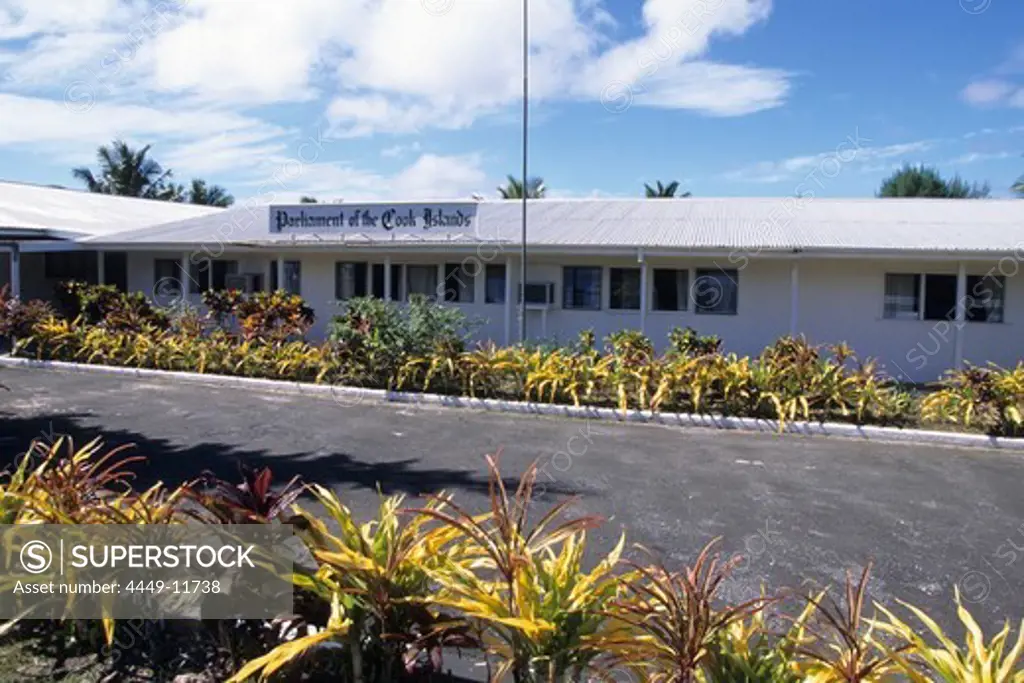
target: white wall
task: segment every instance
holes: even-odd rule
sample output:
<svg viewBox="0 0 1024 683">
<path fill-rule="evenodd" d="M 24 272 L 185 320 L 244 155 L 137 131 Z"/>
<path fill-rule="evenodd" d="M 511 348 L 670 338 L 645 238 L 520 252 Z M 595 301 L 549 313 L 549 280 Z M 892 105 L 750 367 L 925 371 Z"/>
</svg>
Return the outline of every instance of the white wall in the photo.
<svg viewBox="0 0 1024 683">
<path fill-rule="evenodd" d="M 890 374 L 914 381 L 932 381 L 953 364 L 955 346 L 953 324 L 931 321 L 890 320 L 882 317 L 885 273 L 957 273 L 956 262 L 800 258 L 799 263 L 799 306 L 798 331 L 816 343 L 848 342 L 861 357 L 875 356 Z M 727 350 L 752 355 L 790 330 L 791 259 L 759 259 L 730 264 L 728 259 L 668 258 L 648 257 L 649 268 L 686 268 L 692 286 L 697 268 L 736 268 L 739 272 L 738 315 L 712 315 L 695 313 L 692 301 L 685 312 L 648 311 L 645 330 L 660 349 L 666 348 L 668 332 L 674 327 L 694 327 L 699 333 L 720 335 Z M 582 329 L 593 328 L 599 340 L 616 330 L 640 328 L 640 311 L 608 311 L 609 286 L 607 266 L 638 267 L 636 258 L 580 257 L 539 257 L 530 263 L 528 278 L 531 282 L 554 282 L 556 302 L 548 312 L 545 329 L 539 311 L 528 311 L 527 324 L 530 338 L 571 342 Z M 964 359 L 976 363 L 992 361 L 1005 366 L 1014 365 L 1022 356 L 1018 327 L 1024 324 L 1024 275 L 1015 277 L 1014 264 L 976 263 L 967 266 L 969 275 L 984 275 L 994 268 L 1006 276 L 1004 323 L 964 323 Z M 285 255 L 286 260 L 302 260 L 302 295 L 318 314 L 313 336 L 322 337 L 332 316 L 341 311 L 334 293 L 334 265 L 336 261 L 384 262 L 384 253 L 311 253 Z M 561 306 L 562 265 L 604 266 L 602 311 L 563 310 Z M 475 303 L 458 305 L 468 316 L 481 322 L 476 337 L 502 343 L 505 338 L 505 306 L 485 303 L 483 270 L 475 282 Z M 128 253 L 129 288 L 153 293 L 153 262 L 156 257 L 180 259 L 181 253 Z M 481 263 L 474 255 L 391 255 L 392 264 L 437 264 L 445 262 Z M 227 254 L 223 257 L 240 261 L 240 272 L 266 272 L 267 261 L 277 255 L 261 254 Z M 490 255 L 486 262 L 502 264 L 512 255 L 511 279 L 517 284 L 519 267 L 515 252 Z M 513 312 L 511 340 L 518 339 L 517 314 Z M 190 295 L 190 302 L 199 305 L 199 295 Z"/>
</svg>

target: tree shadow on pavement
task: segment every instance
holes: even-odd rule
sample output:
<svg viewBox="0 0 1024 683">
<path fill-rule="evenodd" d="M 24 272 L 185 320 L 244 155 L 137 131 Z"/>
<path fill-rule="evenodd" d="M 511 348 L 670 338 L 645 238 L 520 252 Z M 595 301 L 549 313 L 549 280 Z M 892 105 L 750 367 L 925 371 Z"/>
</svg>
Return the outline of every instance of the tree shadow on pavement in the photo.
<svg viewBox="0 0 1024 683">
<path fill-rule="evenodd" d="M 89 424 L 93 417 L 82 413 L 24 417 L 0 411 L 0 470 L 8 468 L 33 440 L 52 442 L 65 435 L 72 437 L 77 448 L 99 437 L 107 447 L 132 446 L 124 454 L 144 456 L 146 461 L 135 466 L 137 488 L 147 487 L 159 481 L 171 487 L 193 480 L 208 471 L 229 481 L 237 480 L 239 462 L 253 468 L 271 467 L 277 485 L 296 477 L 331 488 L 379 489 L 385 494 L 401 493 L 419 495 L 447 491 L 463 491 L 486 495 L 488 488 L 487 474 L 482 464 L 475 470 L 431 467 L 418 458 L 387 458 L 389 453 L 379 453 L 380 461 L 369 462 L 337 449 L 323 449 L 313 452 L 272 453 L 264 449 L 249 449 L 213 441 L 185 445 L 127 430 L 101 430 Z M 557 495 L 572 495 L 583 492 L 555 482 L 545 487 L 545 492 Z M 506 477 L 505 485 L 514 489 L 518 482 L 517 477 Z"/>
</svg>

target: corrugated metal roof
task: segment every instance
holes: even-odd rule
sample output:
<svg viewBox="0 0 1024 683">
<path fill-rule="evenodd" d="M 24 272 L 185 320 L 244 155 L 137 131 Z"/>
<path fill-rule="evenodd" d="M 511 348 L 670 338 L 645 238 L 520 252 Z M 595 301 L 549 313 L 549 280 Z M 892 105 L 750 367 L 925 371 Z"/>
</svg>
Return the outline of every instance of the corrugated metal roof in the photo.
<svg viewBox="0 0 1024 683">
<path fill-rule="evenodd" d="M 634 199 L 536 200 L 529 203 L 528 243 L 537 247 L 566 248 L 635 248 L 695 250 L 835 251 L 1024 252 L 1024 200 L 722 198 L 718 199 L 681 199 Z M 514 201 L 485 201 L 478 203 L 474 230 L 418 231 L 415 237 L 363 231 L 341 235 L 327 231 L 298 235 L 269 232 L 272 207 L 238 207 L 222 213 L 89 240 L 98 245 L 186 245 L 213 242 L 269 245 L 326 243 L 437 244 L 471 244 L 491 240 L 518 243 L 521 229 L 521 203 Z"/>
<path fill-rule="evenodd" d="M 55 187 L 0 181 L 0 229 L 37 231 L 46 236 L 62 237 L 81 236 L 98 236 L 155 225 L 177 220 L 199 217 L 221 212 L 219 208 L 98 194 Z"/>
</svg>

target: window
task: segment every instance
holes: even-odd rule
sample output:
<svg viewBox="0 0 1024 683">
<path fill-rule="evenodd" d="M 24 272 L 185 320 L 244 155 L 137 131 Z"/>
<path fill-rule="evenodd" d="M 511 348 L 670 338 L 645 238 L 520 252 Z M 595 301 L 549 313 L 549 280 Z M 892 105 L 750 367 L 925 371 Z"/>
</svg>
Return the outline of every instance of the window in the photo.
<svg viewBox="0 0 1024 683">
<path fill-rule="evenodd" d="M 335 299 L 345 301 L 353 298 L 367 296 L 367 277 L 368 267 L 366 263 L 337 262 L 335 266 Z"/>
<path fill-rule="evenodd" d="M 464 264 L 454 264 L 450 263 L 445 265 L 444 298 L 445 302 L 473 303 L 475 299 L 475 276 L 470 274 Z"/>
<path fill-rule="evenodd" d="M 49 252 L 44 254 L 44 274 L 46 278 L 56 280 L 95 281 L 96 275 L 96 255 L 92 252 Z"/>
<path fill-rule="evenodd" d="M 385 294 L 385 265 L 378 263 L 372 265 L 372 276 L 371 291 L 373 296 L 379 299 L 383 299 Z"/>
<path fill-rule="evenodd" d="M 653 311 L 687 311 L 688 270 L 664 269 L 653 269 Z"/>
<path fill-rule="evenodd" d="M 179 261 L 172 259 L 155 259 L 154 264 L 154 293 L 160 295 L 169 295 L 176 296 L 181 293 L 181 267 Z"/>
<path fill-rule="evenodd" d="M 968 276 L 966 283 L 966 320 L 973 322 L 982 322 L 999 323 L 1003 322 L 1005 278 L 1001 276 Z"/>
<path fill-rule="evenodd" d="M 639 268 L 609 268 L 610 288 L 610 308 L 617 310 L 639 310 L 641 299 L 641 272 Z"/>
<path fill-rule="evenodd" d="M 239 265 L 237 261 L 217 260 L 212 262 L 213 266 L 212 287 L 214 291 L 224 291 L 227 287 L 227 277 L 230 275 L 237 275 L 239 271 Z"/>
<path fill-rule="evenodd" d="M 400 265 L 392 265 L 390 274 L 391 284 L 391 300 L 396 301 L 400 301 L 402 297 L 402 288 L 404 280 L 404 268 Z"/>
<path fill-rule="evenodd" d="M 228 275 L 236 275 L 240 269 L 237 261 L 212 260 L 205 258 L 199 261 L 190 260 L 189 267 L 189 291 L 193 294 L 201 293 L 211 287 L 209 271 L 212 263 L 213 274 L 212 278 L 212 290 L 217 291 L 223 291 L 227 288 L 226 281 Z"/>
<path fill-rule="evenodd" d="M 600 267 L 563 267 L 563 308 L 570 309 L 581 309 L 600 310 L 602 295 L 601 287 L 602 271 Z"/>
<path fill-rule="evenodd" d="M 197 262 L 191 259 L 189 260 L 189 292 L 192 294 L 197 294 L 207 289 L 209 281 L 208 277 L 209 267 L 211 262 L 208 258 Z"/>
<path fill-rule="evenodd" d="M 278 261 L 271 262 L 270 283 L 270 287 L 271 291 L 276 291 L 283 288 L 286 292 L 293 294 L 301 295 L 301 261 L 284 261 L 284 281 L 283 286 L 279 283 L 278 272 Z"/>
<path fill-rule="evenodd" d="M 487 264 L 485 271 L 485 302 L 489 304 L 504 304 L 506 301 L 506 280 L 507 274 L 505 265 Z"/>
<path fill-rule="evenodd" d="M 696 314 L 736 315 L 738 307 L 738 271 L 734 269 L 697 269 L 693 289 L 693 296 Z"/>
<path fill-rule="evenodd" d="M 291 294 L 301 295 L 301 261 L 284 261 L 284 290 Z"/>
<path fill-rule="evenodd" d="M 941 275 L 929 274 L 924 276 L 925 280 L 924 293 L 924 320 L 955 320 L 957 304 L 956 296 L 957 292 L 957 275 Z"/>
<path fill-rule="evenodd" d="M 893 319 L 919 319 L 920 277 L 915 274 L 886 274 L 885 279 L 884 311 L 882 316 Z"/>
<path fill-rule="evenodd" d="M 436 299 L 438 291 L 437 282 L 438 270 L 437 266 L 429 265 L 408 265 L 406 268 L 407 272 L 406 276 L 407 278 L 408 296 L 417 295 L 422 295 L 432 299 Z"/>
</svg>

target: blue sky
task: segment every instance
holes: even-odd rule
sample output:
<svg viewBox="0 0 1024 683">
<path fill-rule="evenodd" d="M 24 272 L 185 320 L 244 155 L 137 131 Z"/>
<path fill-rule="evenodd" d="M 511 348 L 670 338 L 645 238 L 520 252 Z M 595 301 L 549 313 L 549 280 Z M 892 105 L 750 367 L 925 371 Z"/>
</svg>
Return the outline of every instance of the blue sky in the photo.
<svg viewBox="0 0 1024 683">
<path fill-rule="evenodd" d="M 283 202 L 305 193 L 328 199 L 438 198 L 490 194 L 505 175 L 519 169 L 519 13 L 512 0 L 289 0 L 0 0 L 0 178 L 75 186 L 69 168 L 91 163 L 95 147 L 117 136 L 145 145 L 183 181 L 196 176 L 224 185 L 237 196 Z M 811 182 L 816 196 L 870 196 L 890 169 L 905 162 L 934 164 L 945 174 L 991 184 L 994 196 L 1005 196 L 1024 166 L 1024 3 L 1001 0 L 533 0 L 532 168 L 557 196 L 636 196 L 645 182 L 676 179 L 697 196 L 783 196 Z"/>
</svg>

